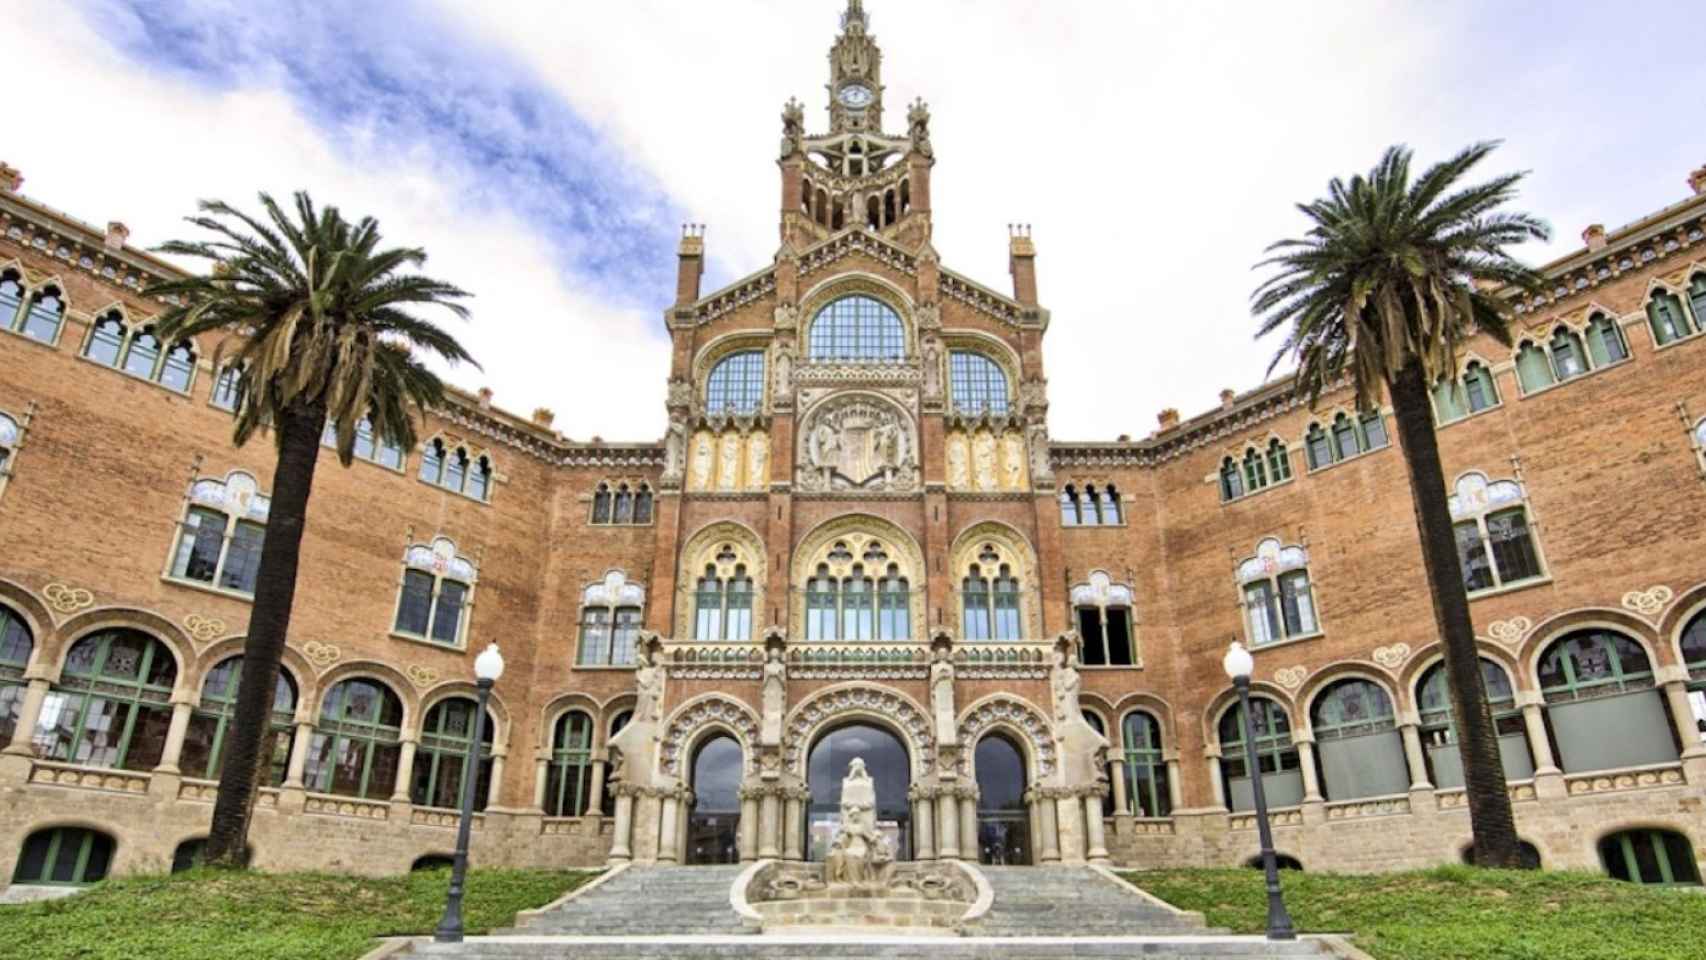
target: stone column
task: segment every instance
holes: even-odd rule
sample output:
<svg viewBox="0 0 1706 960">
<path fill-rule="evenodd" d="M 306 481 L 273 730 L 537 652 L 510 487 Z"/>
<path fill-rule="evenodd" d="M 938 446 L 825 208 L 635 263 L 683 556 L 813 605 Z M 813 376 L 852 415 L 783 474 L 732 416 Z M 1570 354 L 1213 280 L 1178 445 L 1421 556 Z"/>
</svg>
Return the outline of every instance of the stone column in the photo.
<svg viewBox="0 0 1706 960">
<path fill-rule="evenodd" d="M 600 816 L 601 814 L 606 786 L 605 782 L 607 762 L 602 760 L 594 760 L 592 763 L 591 780 L 588 793 L 585 815 L 590 816 Z"/>
<path fill-rule="evenodd" d="M 295 725 L 294 735 L 284 788 L 303 789 L 305 770 L 311 748 L 314 731 L 314 723 L 302 720 Z"/>
<path fill-rule="evenodd" d="M 1324 802 L 1324 797 L 1322 793 L 1315 758 L 1315 743 L 1313 739 L 1297 738 L 1294 743 L 1299 755 L 1299 764 L 1304 791 L 1303 804 Z M 1250 772 L 1252 776 L 1262 776 L 1259 766 Z"/>
<path fill-rule="evenodd" d="M 1134 807 L 1129 803 L 1128 792 L 1125 773 L 1125 761 L 1121 759 L 1112 759 L 1109 764 L 1109 770 L 1113 795 L 1115 816 L 1135 813 Z"/>
<path fill-rule="evenodd" d="M 1537 694 L 1529 694 L 1526 698 L 1523 691 L 1517 695 L 1519 700 L 1528 699 L 1521 706 L 1532 756 L 1534 760 L 1536 777 L 1549 774 L 1557 774 L 1562 773 L 1557 764 L 1545 726 L 1542 704 Z"/>
<path fill-rule="evenodd" d="M 535 762 L 534 785 L 534 797 L 533 806 L 542 811 L 546 811 L 549 761 L 543 757 L 536 757 Z"/>
<path fill-rule="evenodd" d="M 1177 756 L 1166 758 L 1166 766 L 1168 777 L 1168 785 L 1169 807 L 1170 811 L 1177 811 L 1183 807 L 1181 774 L 1181 764 Z M 1213 779 L 1217 793 L 1216 798 L 1216 804 L 1220 804 L 1219 795 L 1219 765 L 1217 761 L 1211 765 L 1213 770 Z"/>
<path fill-rule="evenodd" d="M 1055 798 L 1044 795 L 1037 798 L 1038 813 L 1042 828 L 1042 863 L 1057 863 L 1062 860 Z"/>
<path fill-rule="evenodd" d="M 175 702 L 172 706 L 172 714 L 161 759 L 153 772 L 172 774 L 179 774 L 181 755 L 193 709 L 193 704 L 189 702 Z"/>
<path fill-rule="evenodd" d="M 1221 759 L 1217 752 L 1210 752 L 1207 757 L 1211 787 L 1213 794 L 1213 805 L 1223 812 L 1229 809 Z"/>
<path fill-rule="evenodd" d="M 809 794 L 802 795 L 796 792 L 786 797 L 784 805 L 784 815 L 783 858 L 794 862 L 803 860 L 804 806 Z"/>
<path fill-rule="evenodd" d="M 951 791 L 945 788 L 937 797 L 935 804 L 938 821 L 938 835 L 937 852 L 940 859 L 956 859 L 960 858 L 959 823 L 959 815 L 957 803 Z"/>
<path fill-rule="evenodd" d="M 629 861 L 632 857 L 630 836 L 632 827 L 633 796 L 625 791 L 620 791 L 617 795 L 609 861 L 613 863 Z"/>
<path fill-rule="evenodd" d="M 766 789 L 760 801 L 759 836 L 758 856 L 762 859 L 771 859 L 781 857 L 781 799 L 775 788 L 771 787 Z"/>
<path fill-rule="evenodd" d="M 741 800 L 741 811 L 738 831 L 739 841 L 739 850 L 741 862 L 751 862 L 758 857 L 758 831 L 759 803 L 757 798 L 743 793 Z"/>
<path fill-rule="evenodd" d="M 931 799 L 920 794 L 913 798 L 914 856 L 916 860 L 931 860 L 936 858 L 934 835 L 934 805 Z"/>
<path fill-rule="evenodd" d="M 1406 758 L 1409 768 L 1412 791 L 1432 790 L 1433 786 L 1427 776 L 1427 768 L 1418 724 L 1414 722 L 1405 722 L 1400 728 Z"/>
<path fill-rule="evenodd" d="M 418 742 L 412 738 L 401 740 L 401 749 L 394 790 L 390 800 L 394 803 L 409 803 L 409 791 L 412 780 L 412 773 Z"/>
<path fill-rule="evenodd" d="M 1065 864 L 1081 864 L 1085 861 L 1086 839 L 1083 805 L 1078 797 L 1067 795 L 1055 798 L 1058 821 L 1058 843 L 1061 862 Z"/>
<path fill-rule="evenodd" d="M 1682 749 L 1681 756 L 1687 758 L 1706 756 L 1706 747 L 1703 743 L 1689 699 L 1686 680 L 1677 679 L 1663 682 L 1663 690 L 1669 704 L 1671 714 Z"/>
<path fill-rule="evenodd" d="M 695 802 L 694 795 L 689 791 L 682 794 L 678 802 L 676 816 L 676 831 L 677 841 L 676 848 L 680 854 L 680 862 L 685 863 L 689 860 L 686 847 L 689 841 L 690 815 Z"/>
<path fill-rule="evenodd" d="M 10 741 L 1 753 L 30 757 L 34 756 L 33 737 L 50 685 L 48 679 L 36 678 L 28 682 L 19 717 Z"/>
<path fill-rule="evenodd" d="M 680 861 L 680 849 L 682 838 L 678 835 L 679 811 L 680 801 L 673 793 L 662 798 L 659 816 L 659 842 L 656 860 L 661 863 L 675 863 Z"/>
<path fill-rule="evenodd" d="M 1092 864 L 1107 865 L 1109 861 L 1109 853 L 1107 849 L 1102 811 L 1102 799 L 1099 794 L 1092 792 L 1084 795 L 1082 799 L 1086 828 L 1086 835 L 1088 848 L 1087 857 Z"/>
<path fill-rule="evenodd" d="M 960 796 L 958 800 L 960 822 L 959 831 L 961 856 L 969 862 L 976 863 L 980 858 L 977 812 L 977 799 L 973 792 L 968 792 Z"/>
<path fill-rule="evenodd" d="M 1031 865 L 1040 865 L 1042 861 L 1042 850 L 1041 846 L 1043 834 L 1041 812 L 1041 800 L 1032 793 L 1027 793 L 1026 798 L 1030 832 L 1030 847 Z"/>
</svg>

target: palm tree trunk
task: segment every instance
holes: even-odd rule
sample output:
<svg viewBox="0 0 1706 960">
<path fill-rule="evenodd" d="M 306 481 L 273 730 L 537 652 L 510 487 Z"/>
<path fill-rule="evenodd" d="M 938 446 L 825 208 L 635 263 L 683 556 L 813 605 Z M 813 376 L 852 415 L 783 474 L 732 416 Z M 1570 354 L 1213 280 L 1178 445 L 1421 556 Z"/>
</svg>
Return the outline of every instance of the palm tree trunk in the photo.
<svg viewBox="0 0 1706 960">
<path fill-rule="evenodd" d="M 255 595 L 244 650 L 239 688 L 204 858 L 209 865 L 236 867 L 245 865 L 249 822 L 264 767 L 260 759 L 271 743 L 271 716 L 281 656 L 286 642 L 296 586 L 301 538 L 325 420 L 323 407 L 303 403 L 286 409 L 277 425 L 279 455 L 272 482 L 270 511 L 257 574 Z"/>
<path fill-rule="evenodd" d="M 1406 462 L 1437 632 L 1441 636 L 1453 716 L 1464 773 L 1473 840 L 1473 862 L 1481 866 L 1518 868 L 1518 839 L 1475 641 L 1434 425 L 1427 381 L 1419 362 L 1413 358 L 1390 383 L 1396 423 Z"/>
</svg>

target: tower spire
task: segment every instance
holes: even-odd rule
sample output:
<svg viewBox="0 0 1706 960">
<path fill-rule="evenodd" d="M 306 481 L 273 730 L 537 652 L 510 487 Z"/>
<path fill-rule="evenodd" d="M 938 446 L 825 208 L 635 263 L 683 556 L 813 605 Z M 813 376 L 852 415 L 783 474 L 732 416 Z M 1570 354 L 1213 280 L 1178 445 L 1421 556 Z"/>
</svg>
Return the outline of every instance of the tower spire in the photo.
<svg viewBox="0 0 1706 960">
<path fill-rule="evenodd" d="M 841 20 L 842 30 L 850 33 L 855 23 L 860 33 L 868 28 L 868 19 L 862 4 L 862 0 L 848 0 L 847 8 L 842 15 Z"/>
</svg>

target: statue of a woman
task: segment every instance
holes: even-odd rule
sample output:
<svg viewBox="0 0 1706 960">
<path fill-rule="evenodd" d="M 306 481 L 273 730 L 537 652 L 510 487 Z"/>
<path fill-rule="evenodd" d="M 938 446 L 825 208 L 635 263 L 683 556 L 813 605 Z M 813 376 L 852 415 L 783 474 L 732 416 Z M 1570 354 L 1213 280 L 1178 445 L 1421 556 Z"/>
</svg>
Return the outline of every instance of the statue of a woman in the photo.
<svg viewBox="0 0 1706 960">
<path fill-rule="evenodd" d="M 779 746 L 782 742 L 782 730 L 786 699 L 786 666 L 783 655 L 783 646 L 779 643 L 770 643 L 766 651 L 766 660 L 762 671 L 761 694 L 762 720 L 760 743 L 765 746 Z"/>
</svg>

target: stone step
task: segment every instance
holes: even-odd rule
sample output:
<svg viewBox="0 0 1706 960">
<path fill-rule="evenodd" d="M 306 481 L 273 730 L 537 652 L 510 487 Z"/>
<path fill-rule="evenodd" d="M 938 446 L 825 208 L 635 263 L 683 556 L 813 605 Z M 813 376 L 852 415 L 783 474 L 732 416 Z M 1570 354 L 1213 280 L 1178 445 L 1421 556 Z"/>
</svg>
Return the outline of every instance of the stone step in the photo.
<svg viewBox="0 0 1706 960">
<path fill-rule="evenodd" d="M 589 938 L 545 937 L 473 937 L 461 944 L 418 944 L 408 956 L 488 960 L 708 960 L 712 958 L 740 958 L 744 960 L 803 960 L 873 958 L 884 960 L 1069 960 L 1075 958 L 1165 957 L 1174 960 L 1234 960 L 1238 958 L 1330 957 L 1334 954 L 1318 941 L 1271 942 L 1255 937 L 990 938 L 914 938 L 798 936 L 753 938 L 721 937 Z"/>
</svg>

